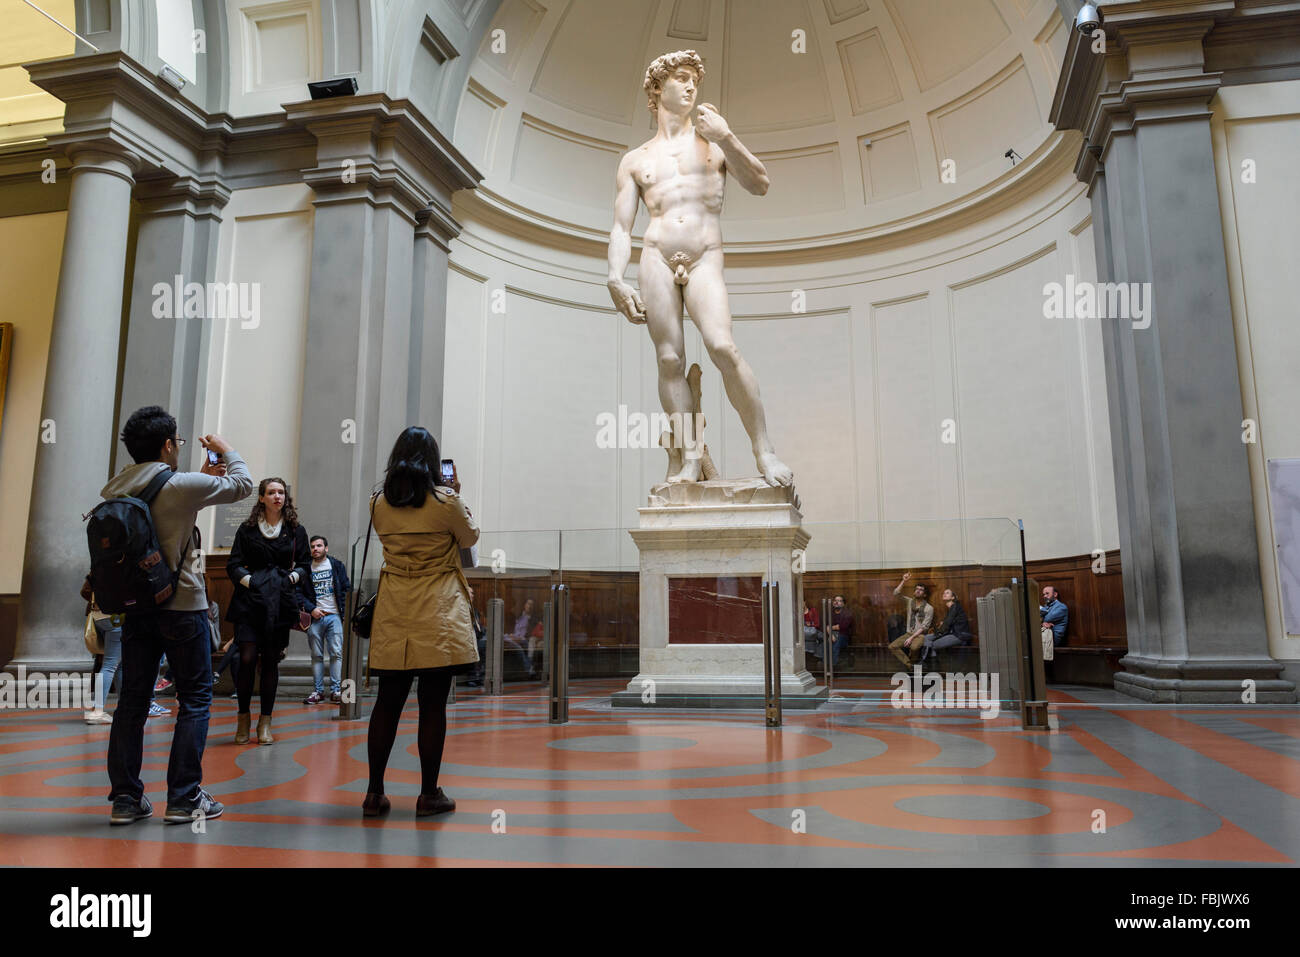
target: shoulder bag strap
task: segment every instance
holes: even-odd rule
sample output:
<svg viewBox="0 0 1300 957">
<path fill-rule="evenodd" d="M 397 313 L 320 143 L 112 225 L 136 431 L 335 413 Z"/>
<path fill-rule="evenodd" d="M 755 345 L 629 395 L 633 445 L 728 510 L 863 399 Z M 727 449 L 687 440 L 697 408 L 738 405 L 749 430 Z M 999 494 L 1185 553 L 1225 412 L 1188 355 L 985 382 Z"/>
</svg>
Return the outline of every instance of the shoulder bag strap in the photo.
<svg viewBox="0 0 1300 957">
<path fill-rule="evenodd" d="M 162 487 L 176 474 L 171 468 L 166 468 L 157 474 L 137 497 L 141 501 L 147 506 L 151 505 L 153 500 Z"/>
<path fill-rule="evenodd" d="M 373 525 L 374 510 L 379 493 L 375 493 L 372 497 L 370 504 L 370 516 L 367 530 L 365 543 L 363 547 L 363 560 L 354 590 L 359 592 L 364 580 L 364 572 L 368 555 L 368 551 Z"/>
</svg>

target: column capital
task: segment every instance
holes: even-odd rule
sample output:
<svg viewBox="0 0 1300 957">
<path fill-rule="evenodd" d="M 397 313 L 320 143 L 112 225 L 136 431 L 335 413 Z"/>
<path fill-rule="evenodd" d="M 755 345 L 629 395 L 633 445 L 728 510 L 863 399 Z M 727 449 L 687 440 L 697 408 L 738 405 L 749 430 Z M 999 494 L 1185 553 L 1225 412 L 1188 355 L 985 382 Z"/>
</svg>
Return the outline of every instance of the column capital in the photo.
<svg viewBox="0 0 1300 957">
<path fill-rule="evenodd" d="M 435 203 L 417 213 L 416 239 L 430 239 L 445 251 L 450 251 L 450 242 L 460 234 L 462 226 L 448 210 Z"/>
<path fill-rule="evenodd" d="M 142 157 L 114 140 L 97 139 L 64 144 L 64 151 L 69 159 L 69 173 L 73 175 L 86 172 L 97 172 L 118 176 L 134 186 L 136 175 L 142 165 Z"/>
<path fill-rule="evenodd" d="M 1260 12 L 1235 0 L 1137 0 L 1102 5 L 1103 28 L 1091 38 L 1071 29 L 1050 115 L 1051 122 L 1059 129 L 1076 129 L 1086 137 L 1076 162 L 1076 177 L 1089 184 L 1096 176 L 1114 135 L 1126 132 L 1143 123 L 1209 117 L 1208 104 L 1223 83 L 1223 73 L 1206 69 L 1206 43 L 1216 31 L 1238 31 Z"/>
<path fill-rule="evenodd" d="M 418 221 L 418 214 L 429 202 L 429 196 L 407 172 L 393 164 L 382 162 L 373 157 L 363 158 L 348 157 L 336 163 L 327 163 L 303 171 L 303 180 L 316 194 L 315 204 L 319 206 L 337 203 L 366 202 L 394 209 L 415 225 Z"/>
<path fill-rule="evenodd" d="M 230 199 L 231 191 L 216 174 L 201 174 L 166 180 L 155 179 L 140 183 L 136 188 L 135 197 L 148 214 L 160 214 L 174 212 L 183 212 L 195 218 L 209 217 L 220 221 L 222 211 Z"/>
<path fill-rule="evenodd" d="M 383 92 L 285 104 L 287 122 L 309 131 L 317 140 L 317 166 L 304 172 L 304 181 L 318 193 L 318 203 L 366 200 L 395 207 L 416 224 L 421 212 L 435 205 L 450 209 L 451 195 L 457 190 L 476 187 L 483 176 L 439 129 L 408 100 L 393 100 Z"/>
<path fill-rule="evenodd" d="M 81 143 L 111 144 L 138 157 L 137 169 L 186 174 L 199 166 L 199 147 L 209 123 L 206 114 L 121 50 L 83 56 L 75 56 L 23 65 L 34 84 L 64 102 L 64 132 L 48 137 L 49 146 L 69 150 Z"/>
</svg>

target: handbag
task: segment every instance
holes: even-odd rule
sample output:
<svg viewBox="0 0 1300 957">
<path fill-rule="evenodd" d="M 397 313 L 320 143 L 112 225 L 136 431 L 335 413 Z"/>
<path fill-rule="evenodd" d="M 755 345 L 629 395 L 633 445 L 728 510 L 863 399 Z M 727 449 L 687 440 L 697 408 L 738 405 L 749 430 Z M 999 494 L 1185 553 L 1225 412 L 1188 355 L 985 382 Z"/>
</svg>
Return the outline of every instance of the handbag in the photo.
<svg viewBox="0 0 1300 957">
<path fill-rule="evenodd" d="M 351 618 L 352 631 L 364 639 L 370 638 L 378 590 L 364 602 L 360 601 L 364 578 L 364 572 L 368 554 L 369 543 L 373 526 L 373 513 L 378 494 L 371 498 L 370 511 L 370 518 L 367 530 L 362 563 L 360 573 L 357 578 L 358 587 L 357 589 L 358 603 L 354 609 Z"/>
<path fill-rule="evenodd" d="M 103 655 L 105 651 L 103 638 L 96 626 L 93 614 L 87 613 L 84 634 L 84 639 L 87 650 L 93 656 Z"/>
<path fill-rule="evenodd" d="M 1054 631 L 1050 626 L 1046 626 L 1041 630 L 1042 653 L 1042 658 L 1044 662 L 1049 662 L 1054 660 Z"/>
</svg>

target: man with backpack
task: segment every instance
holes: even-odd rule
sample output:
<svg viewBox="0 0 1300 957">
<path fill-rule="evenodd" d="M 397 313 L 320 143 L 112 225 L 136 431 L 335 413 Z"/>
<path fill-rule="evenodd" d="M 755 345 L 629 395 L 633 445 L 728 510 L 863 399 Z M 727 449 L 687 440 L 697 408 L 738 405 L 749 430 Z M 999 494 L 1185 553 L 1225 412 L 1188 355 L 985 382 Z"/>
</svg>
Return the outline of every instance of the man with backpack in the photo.
<svg viewBox="0 0 1300 957">
<path fill-rule="evenodd" d="M 168 765 L 166 823 L 187 823 L 200 816 L 214 819 L 225 809 L 202 788 L 202 760 L 208 729 L 212 682 L 208 605 L 196 520 L 198 511 L 206 506 L 236 502 L 250 495 L 255 485 L 242 458 L 218 434 L 201 437 L 202 447 L 220 456 L 217 464 L 207 460 L 200 472 L 177 472 L 184 439 L 177 435 L 177 421 L 159 406 L 149 406 L 132 413 L 120 436 L 135 463 L 110 480 L 101 493 L 106 500 L 94 509 L 87 528 L 92 559 L 91 583 L 102 609 L 117 608 L 124 612 L 119 698 L 111 729 L 107 762 L 111 785 L 111 824 L 128 824 L 153 815 L 140 778 L 144 732 L 160 655 L 167 655 L 179 703 Z"/>
</svg>

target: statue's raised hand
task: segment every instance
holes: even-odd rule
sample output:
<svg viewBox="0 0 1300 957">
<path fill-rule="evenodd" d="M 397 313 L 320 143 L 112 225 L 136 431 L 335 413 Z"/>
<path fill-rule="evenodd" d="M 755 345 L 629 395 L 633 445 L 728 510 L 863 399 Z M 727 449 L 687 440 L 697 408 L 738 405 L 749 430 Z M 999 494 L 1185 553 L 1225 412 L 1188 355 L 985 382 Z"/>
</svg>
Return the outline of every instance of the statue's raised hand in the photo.
<svg viewBox="0 0 1300 957">
<path fill-rule="evenodd" d="M 631 322 L 635 324 L 643 324 L 647 321 L 643 301 L 634 288 L 626 282 L 621 280 L 610 280 L 607 285 L 616 308 Z"/>
<path fill-rule="evenodd" d="M 726 138 L 731 132 L 729 125 L 713 104 L 704 103 L 698 105 L 695 127 L 698 134 L 708 142 L 717 143 Z"/>
</svg>

